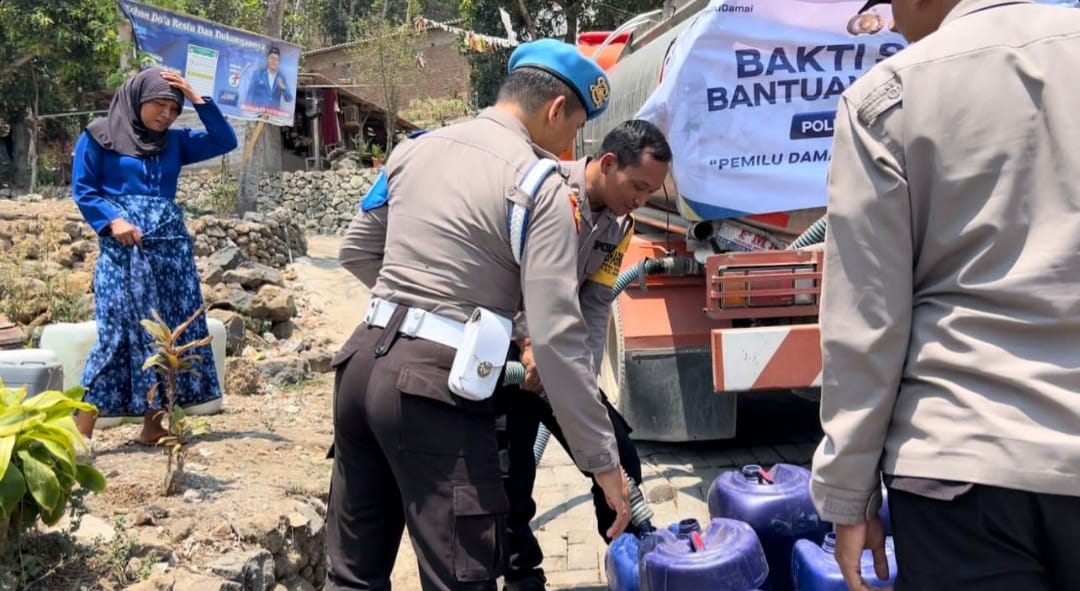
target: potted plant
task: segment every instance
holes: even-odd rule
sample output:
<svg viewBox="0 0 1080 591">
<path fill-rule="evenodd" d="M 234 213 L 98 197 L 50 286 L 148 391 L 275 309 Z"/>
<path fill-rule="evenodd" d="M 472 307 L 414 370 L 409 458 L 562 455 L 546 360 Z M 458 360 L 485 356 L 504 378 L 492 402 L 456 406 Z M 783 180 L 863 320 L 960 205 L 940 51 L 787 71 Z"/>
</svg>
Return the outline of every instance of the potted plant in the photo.
<svg viewBox="0 0 1080 591">
<path fill-rule="evenodd" d="M 380 145 L 372 142 L 369 146 L 369 152 L 372 162 L 372 167 L 377 169 L 383 167 L 384 157 L 384 152 Z"/>
</svg>

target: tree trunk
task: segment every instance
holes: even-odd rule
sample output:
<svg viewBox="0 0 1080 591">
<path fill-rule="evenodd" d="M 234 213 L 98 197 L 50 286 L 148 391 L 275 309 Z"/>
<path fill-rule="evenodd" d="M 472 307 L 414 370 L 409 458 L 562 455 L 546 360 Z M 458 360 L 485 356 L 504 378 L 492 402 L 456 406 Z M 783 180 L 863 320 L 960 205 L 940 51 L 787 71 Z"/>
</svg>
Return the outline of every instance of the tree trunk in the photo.
<svg viewBox="0 0 1080 591">
<path fill-rule="evenodd" d="M 38 127 L 35 114 L 33 113 L 32 109 L 28 108 L 27 113 L 29 136 L 27 160 L 30 175 L 28 189 L 32 193 L 35 191 L 37 182 L 38 162 L 38 153 L 37 149 L 38 139 Z"/>
<path fill-rule="evenodd" d="M 390 150 L 392 150 L 394 146 L 395 131 L 396 125 L 396 114 L 387 109 L 385 117 L 386 123 L 386 150 L 383 157 L 384 159 L 388 157 Z"/>
<path fill-rule="evenodd" d="M 28 163 L 30 170 L 29 192 L 34 192 L 37 184 L 38 162 L 38 136 L 39 128 L 37 116 L 39 112 L 39 87 L 36 72 L 33 77 L 34 93 L 34 104 L 27 108 L 27 118 L 29 122 L 30 137 L 28 153 Z"/>
<path fill-rule="evenodd" d="M 295 40 L 298 35 L 298 28 L 302 25 L 298 24 L 294 24 L 290 32 L 290 40 Z M 300 0 L 294 0 L 292 9 L 291 13 L 296 14 L 300 13 Z M 303 33 L 307 33 L 304 30 Z"/>
<path fill-rule="evenodd" d="M 242 214 L 255 210 L 259 183 L 264 175 L 279 173 L 282 167 L 282 140 L 279 126 L 267 124 L 266 128 L 260 133 L 250 159 L 243 163 L 243 168 L 237 201 L 237 214 Z M 282 33 L 285 0 L 268 0 L 263 33 L 271 38 L 280 38 Z M 249 124 L 248 129 L 253 130 L 255 124 Z M 298 96 L 298 88 L 293 90 Z M 251 138 L 249 133 L 246 137 Z"/>
<path fill-rule="evenodd" d="M 529 39 L 533 40 L 537 39 L 537 36 L 534 22 L 525 4 L 524 0 L 517 0 L 517 7 L 525 23 L 526 29 L 529 35 Z"/>
<path fill-rule="evenodd" d="M 564 17 L 566 21 L 566 33 L 565 42 L 576 45 L 577 41 L 578 22 L 580 11 L 580 6 L 577 2 L 564 7 Z"/>
<path fill-rule="evenodd" d="M 268 0 L 267 7 L 267 11 L 264 22 L 264 34 L 274 38 L 280 38 L 282 34 L 283 21 L 285 4 L 283 0 Z"/>
<path fill-rule="evenodd" d="M 120 58 L 120 62 L 121 70 L 129 71 L 133 69 L 138 65 L 132 63 L 133 47 L 134 47 L 133 32 L 131 22 L 126 19 L 121 19 L 118 25 L 118 34 L 122 47 Z"/>
<path fill-rule="evenodd" d="M 29 177 L 27 168 L 30 138 L 29 135 L 29 126 L 27 120 L 23 119 L 11 125 L 14 148 L 13 152 L 14 178 L 14 186 L 19 187 L 24 187 L 28 184 Z"/>
<path fill-rule="evenodd" d="M 356 20 L 357 0 L 350 0 L 348 7 L 348 17 L 347 21 L 349 24 L 346 28 L 346 41 L 354 41 L 353 36 L 354 32 L 351 24 Z"/>
</svg>

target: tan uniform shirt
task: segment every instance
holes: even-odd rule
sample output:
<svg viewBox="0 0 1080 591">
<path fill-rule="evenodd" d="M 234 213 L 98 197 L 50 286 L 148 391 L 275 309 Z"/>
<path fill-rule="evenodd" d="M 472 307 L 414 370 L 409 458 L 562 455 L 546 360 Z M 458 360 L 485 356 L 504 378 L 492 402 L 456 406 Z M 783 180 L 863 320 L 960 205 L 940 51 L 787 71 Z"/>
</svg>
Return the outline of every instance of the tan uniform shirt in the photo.
<svg viewBox="0 0 1080 591">
<path fill-rule="evenodd" d="M 619 218 L 606 208 L 593 212 L 586 188 L 586 168 L 590 159 L 584 157 L 566 166 L 567 181 L 572 191 L 579 196 L 580 231 L 578 235 L 578 254 L 577 277 L 579 288 L 579 301 L 588 329 L 588 346 L 591 353 L 594 373 L 596 372 L 604 352 L 606 334 L 611 307 L 614 296 L 612 290 L 633 229 L 632 219 L 626 216 Z M 528 321 L 524 312 L 515 317 L 515 337 L 528 335 Z"/>
<path fill-rule="evenodd" d="M 592 473 L 610 470 L 619 462 L 610 420 L 596 396 L 596 379 L 587 363 L 587 328 L 579 308 L 577 279 L 566 267 L 577 259 L 577 235 L 570 195 L 563 176 L 550 174 L 533 200 L 521 267 L 513 259 L 506 223 L 510 199 L 526 206 L 528 198 L 517 185 L 537 157 L 524 127 L 517 119 L 490 107 L 468 122 L 436 130 L 398 146 L 387 163 L 389 206 L 357 215 L 347 231 L 341 254 L 342 265 L 362 279 L 377 276 L 371 295 L 401 304 L 418 307 L 464 323 L 477 305 L 511 319 L 523 301 L 533 321 L 532 346 L 541 378 L 549 388 L 549 399 L 579 467 Z"/>
<path fill-rule="evenodd" d="M 811 492 L 823 520 L 854 524 L 873 508 L 880 470 L 893 475 L 966 482 L 1053 494 L 1080 495 L 1080 182 L 1080 81 L 1080 10 L 991 0 L 964 0 L 948 16 L 941 30 L 876 66 L 847 90 L 839 105 L 829 185 L 828 226 L 821 324 L 824 361 L 821 412 L 826 437 L 815 455 Z"/>
</svg>

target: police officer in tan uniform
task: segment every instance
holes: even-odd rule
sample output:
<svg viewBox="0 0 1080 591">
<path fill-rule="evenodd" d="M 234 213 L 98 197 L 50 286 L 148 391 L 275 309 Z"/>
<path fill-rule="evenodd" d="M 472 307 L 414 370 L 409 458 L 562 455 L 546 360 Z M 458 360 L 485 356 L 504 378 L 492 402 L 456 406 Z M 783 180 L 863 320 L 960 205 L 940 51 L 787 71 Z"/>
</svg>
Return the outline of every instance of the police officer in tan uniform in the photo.
<svg viewBox="0 0 1080 591">
<path fill-rule="evenodd" d="M 810 491 L 821 518 L 837 525 L 835 556 L 850 591 L 872 589 L 860 566 L 864 548 L 870 548 L 879 578 L 888 575 L 885 533 L 877 513 L 882 480 L 887 487 L 897 566 L 896 591 L 1040 591 L 1080 589 L 1080 184 L 1080 112 L 1076 104 L 1080 63 L 1080 13 L 1071 8 L 1038 5 L 1026 0 L 891 0 L 897 27 L 911 45 L 870 69 L 843 93 L 837 115 L 829 181 L 828 221 L 820 319 L 823 359 L 821 415 L 825 438 L 815 453 Z"/>
<path fill-rule="evenodd" d="M 501 479 L 495 435 L 495 391 L 512 337 L 512 318 L 523 303 L 531 323 L 531 349 L 579 468 L 594 473 L 617 517 L 609 533 L 616 536 L 629 522 L 628 497 L 610 420 L 598 397 L 587 345 L 587 328 L 578 303 L 576 212 L 572 195 L 550 154 L 565 149 L 583 123 L 606 109 L 611 90 L 601 69 L 568 44 L 545 39 L 516 48 L 496 105 L 467 122 L 434 131 L 399 145 L 386 163 L 383 196 L 369 194 L 349 230 L 349 247 L 342 252 L 342 264 L 362 278 L 377 269 L 371 303 L 363 322 L 335 358 L 334 461 L 327 518 L 328 572 L 325 589 L 387 589 L 404 526 L 417 553 L 423 590 L 492 590 L 506 563 L 506 517 L 508 503 Z"/>
<path fill-rule="evenodd" d="M 661 187 L 668 173 L 671 150 L 661 130 L 645 120 L 632 120 L 620 124 L 604 137 L 597 157 L 582 158 L 568 165 L 568 182 L 578 201 L 580 223 L 577 276 L 580 302 L 589 333 L 588 342 L 594 373 L 598 371 L 604 348 L 615 283 L 633 232 L 633 220 L 628 214 L 645 203 L 650 195 Z M 507 429 L 509 468 L 506 484 L 510 505 L 509 567 L 506 576 L 506 591 L 542 590 L 546 581 L 540 565 L 544 555 L 529 525 L 537 509 L 532 497 L 536 468 L 533 450 L 539 424 L 543 423 L 569 452 L 565 439 L 543 391 L 543 385 L 534 369 L 521 387 L 507 386 Z M 601 392 L 596 392 L 613 423 L 623 469 L 639 484 L 642 478 L 640 462 L 634 445 L 629 436 L 631 429 Z M 616 516 L 607 505 L 602 489 L 594 483 L 593 492 L 599 534 L 608 542 L 607 532 Z M 521 358 L 527 367 L 534 368 L 526 318 L 515 324 Z"/>
</svg>

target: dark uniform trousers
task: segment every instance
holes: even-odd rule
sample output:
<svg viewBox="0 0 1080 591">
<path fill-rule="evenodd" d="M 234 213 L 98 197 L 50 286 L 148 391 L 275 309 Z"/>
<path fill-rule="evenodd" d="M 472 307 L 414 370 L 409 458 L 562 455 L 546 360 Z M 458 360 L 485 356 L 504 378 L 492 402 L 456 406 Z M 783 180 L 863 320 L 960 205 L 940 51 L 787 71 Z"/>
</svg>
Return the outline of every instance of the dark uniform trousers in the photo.
<svg viewBox="0 0 1080 591">
<path fill-rule="evenodd" d="M 895 590 L 900 591 L 1063 591 L 1080 589 L 1080 496 L 1057 496 L 988 486 L 977 485 L 952 500 L 940 500 L 889 487 L 888 495 L 898 570 Z"/>
<path fill-rule="evenodd" d="M 455 350 L 439 344 L 396 334 L 405 310 L 402 305 L 384 330 L 361 324 L 334 360 L 335 372 L 333 467 L 327 518 L 328 590 L 390 590 L 391 574 L 405 525 L 408 529 L 418 561 L 423 591 L 493 590 L 506 562 L 506 515 L 509 507 L 499 468 L 495 429 L 494 400 L 468 401 L 450 393 L 446 385 Z"/>
<path fill-rule="evenodd" d="M 506 488 L 510 503 L 509 524 L 509 564 L 505 579 L 513 581 L 532 576 L 542 575 L 543 552 L 530 526 L 537 509 L 532 495 L 537 470 L 534 453 L 534 445 L 540 423 L 544 424 L 569 455 L 569 447 L 548 403 L 537 394 L 514 387 L 505 387 L 503 393 L 506 415 L 506 436 L 509 464 L 506 479 Z M 613 426 L 622 467 L 639 486 L 642 481 L 641 463 L 635 447 L 629 436 L 631 429 L 602 393 L 600 394 Z M 587 472 L 581 473 L 592 481 L 592 493 L 599 535 L 608 543 L 605 533 L 615 520 L 616 513 L 609 508 L 602 490 Z M 637 528 L 630 524 L 625 531 L 639 536 Z"/>
</svg>

